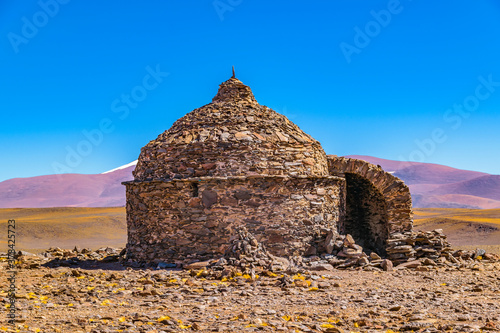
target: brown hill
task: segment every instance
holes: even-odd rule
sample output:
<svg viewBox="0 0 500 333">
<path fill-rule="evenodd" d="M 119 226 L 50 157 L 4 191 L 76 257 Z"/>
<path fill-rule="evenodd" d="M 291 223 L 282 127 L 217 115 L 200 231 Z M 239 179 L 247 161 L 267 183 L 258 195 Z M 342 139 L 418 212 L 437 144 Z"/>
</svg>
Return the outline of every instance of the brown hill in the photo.
<svg viewBox="0 0 500 333">
<path fill-rule="evenodd" d="M 437 194 L 446 194 L 450 193 L 468 195 L 480 197 L 500 201 L 500 175 L 487 175 L 480 177 L 476 178 L 451 184 L 442 185 L 432 191 Z"/>
<path fill-rule="evenodd" d="M 121 182 L 132 179 L 131 173 L 134 167 L 132 166 L 127 168 L 114 171 L 109 173 L 88 175 L 82 174 L 73 174 L 51 175 L 26 178 L 14 178 L 0 183 L 0 208 L 22 208 L 65 207 L 104 207 L 123 206 L 125 203 L 125 190 Z"/>
<path fill-rule="evenodd" d="M 500 201 L 470 195 L 456 194 L 432 195 L 412 194 L 413 202 L 413 207 L 428 208 L 438 207 L 445 208 L 472 208 L 491 209 L 500 207 Z"/>
<path fill-rule="evenodd" d="M 361 159 L 382 166 L 385 170 L 402 179 L 405 183 L 409 185 L 413 201 L 413 207 L 418 208 L 430 208 L 434 207 L 447 208 L 479 208 L 483 209 L 500 208 L 500 176 L 490 175 L 485 173 L 458 169 L 442 165 L 427 163 L 392 161 L 369 156 L 356 155 L 352 155 L 348 157 Z"/>
<path fill-rule="evenodd" d="M 369 156 L 357 155 L 351 155 L 346 157 L 361 159 L 371 163 L 380 165 L 383 169 L 404 180 L 406 184 L 410 185 L 417 184 L 447 184 L 465 181 L 479 177 L 489 175 L 486 173 L 458 169 L 442 165 L 429 163 L 409 162 L 393 161 Z"/>
</svg>

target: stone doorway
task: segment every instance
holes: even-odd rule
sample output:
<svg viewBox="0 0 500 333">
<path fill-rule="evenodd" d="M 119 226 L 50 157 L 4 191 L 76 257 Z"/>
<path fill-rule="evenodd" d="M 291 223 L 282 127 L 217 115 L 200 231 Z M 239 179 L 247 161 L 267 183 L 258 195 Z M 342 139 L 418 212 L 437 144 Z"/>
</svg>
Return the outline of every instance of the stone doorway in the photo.
<svg viewBox="0 0 500 333">
<path fill-rule="evenodd" d="M 386 241 L 394 235 L 401 233 L 413 231 L 413 219 L 411 195 L 408 187 L 398 178 L 394 176 L 389 172 L 385 172 L 379 165 L 375 165 L 359 159 L 340 157 L 329 155 L 328 160 L 330 175 L 342 175 L 346 178 L 345 209 L 345 217 L 339 226 L 339 232 L 351 234 L 355 239 L 368 252 L 376 250 L 379 254 L 383 255 L 387 246 Z"/>
<path fill-rule="evenodd" d="M 373 251 L 381 255 L 385 255 L 386 240 L 389 238 L 387 203 L 384 197 L 376 187 L 367 179 L 359 175 L 352 173 L 346 173 L 346 214 L 344 222 L 340 227 L 339 232 L 345 234 L 351 234 L 357 243 L 362 246 L 365 252 L 369 253 Z"/>
</svg>

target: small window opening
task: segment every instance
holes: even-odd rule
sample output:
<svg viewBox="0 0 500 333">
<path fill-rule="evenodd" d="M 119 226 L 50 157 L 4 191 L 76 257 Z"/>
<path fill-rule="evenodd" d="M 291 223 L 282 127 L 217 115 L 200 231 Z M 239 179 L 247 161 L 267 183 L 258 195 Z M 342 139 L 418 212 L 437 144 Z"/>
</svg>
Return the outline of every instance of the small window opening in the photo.
<svg viewBox="0 0 500 333">
<path fill-rule="evenodd" d="M 197 197 L 199 196 L 199 192 L 198 183 L 194 183 L 192 184 L 193 190 L 193 197 Z"/>
</svg>

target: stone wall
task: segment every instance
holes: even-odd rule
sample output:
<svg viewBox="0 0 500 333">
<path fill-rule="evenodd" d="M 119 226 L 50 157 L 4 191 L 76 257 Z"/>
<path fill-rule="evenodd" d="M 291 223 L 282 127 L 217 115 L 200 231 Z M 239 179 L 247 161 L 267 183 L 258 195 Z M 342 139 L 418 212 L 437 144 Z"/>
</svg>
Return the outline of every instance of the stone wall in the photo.
<svg viewBox="0 0 500 333">
<path fill-rule="evenodd" d="M 327 155 L 329 170 L 332 175 L 345 175 L 347 183 L 347 218 L 342 228 L 347 232 L 352 232 L 358 242 L 366 241 L 367 237 L 361 237 L 368 232 L 374 237 L 375 243 L 370 245 L 378 250 L 393 234 L 413 231 L 413 217 L 411 195 L 408 187 L 398 178 L 386 172 L 380 167 L 361 160 Z"/>
<path fill-rule="evenodd" d="M 137 181 L 125 182 L 127 189 L 127 212 L 128 236 L 127 251 L 129 258 L 148 261 L 198 259 L 202 260 L 222 255 L 237 227 L 244 226 L 274 255 L 301 255 L 308 251 L 315 252 L 316 240 L 329 230 L 337 228 L 339 222 L 343 220 L 345 214 L 343 202 L 345 179 L 337 177 L 304 177 L 262 176 L 242 177 L 208 177 L 162 181 Z"/>
</svg>

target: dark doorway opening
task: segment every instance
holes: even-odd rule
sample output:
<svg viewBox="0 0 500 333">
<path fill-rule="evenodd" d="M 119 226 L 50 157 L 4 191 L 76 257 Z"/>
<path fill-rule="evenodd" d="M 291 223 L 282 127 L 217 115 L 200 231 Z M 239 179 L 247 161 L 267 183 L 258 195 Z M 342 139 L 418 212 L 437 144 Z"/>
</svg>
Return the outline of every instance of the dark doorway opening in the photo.
<svg viewBox="0 0 500 333">
<path fill-rule="evenodd" d="M 355 240 L 357 244 L 363 247 L 365 252 L 369 253 L 374 251 L 381 255 L 385 255 L 386 240 L 388 239 L 388 225 L 387 204 L 383 196 L 377 188 L 366 178 L 350 173 L 346 173 L 346 217 L 343 225 L 340 226 L 340 232 L 346 234 L 351 234 Z"/>
</svg>

